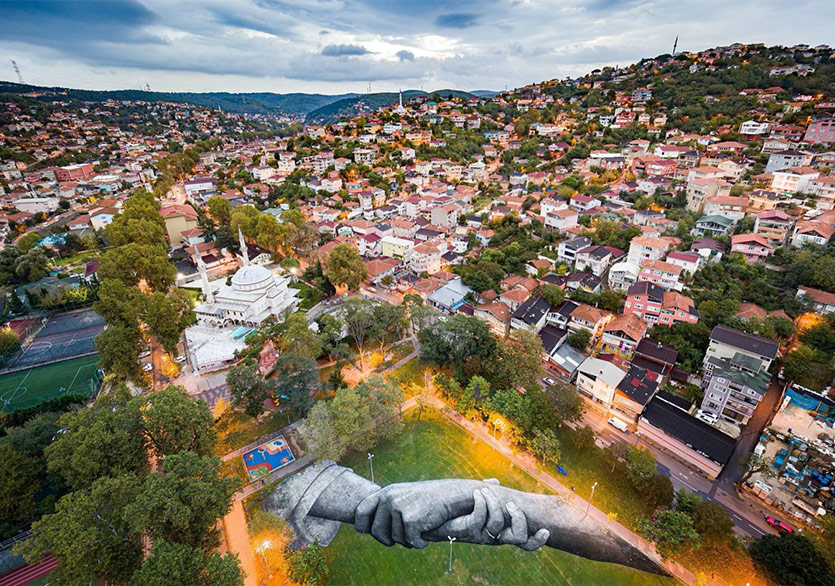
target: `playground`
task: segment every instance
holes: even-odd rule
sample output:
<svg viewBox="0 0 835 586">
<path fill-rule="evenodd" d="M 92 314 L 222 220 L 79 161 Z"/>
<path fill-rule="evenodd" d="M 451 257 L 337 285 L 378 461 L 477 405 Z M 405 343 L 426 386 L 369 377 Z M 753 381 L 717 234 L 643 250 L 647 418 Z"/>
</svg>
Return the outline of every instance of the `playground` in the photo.
<svg viewBox="0 0 835 586">
<path fill-rule="evenodd" d="M 295 460 L 292 452 L 283 435 L 281 435 L 245 453 L 242 457 L 250 482 L 266 477 L 274 471 L 290 463 Z"/>
<path fill-rule="evenodd" d="M 11 411 L 36 404 L 49 398 L 72 392 L 83 392 L 92 394 L 100 381 L 101 376 L 97 369 L 98 355 L 92 355 L 19 371 L 0 376 L 0 411 Z"/>
</svg>

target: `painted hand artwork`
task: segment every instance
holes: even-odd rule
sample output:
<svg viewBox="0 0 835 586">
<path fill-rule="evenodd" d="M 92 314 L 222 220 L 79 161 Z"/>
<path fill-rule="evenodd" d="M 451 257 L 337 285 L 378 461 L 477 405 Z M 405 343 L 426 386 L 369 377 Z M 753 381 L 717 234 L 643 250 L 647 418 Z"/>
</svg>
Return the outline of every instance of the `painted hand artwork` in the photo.
<svg viewBox="0 0 835 586">
<path fill-rule="evenodd" d="M 295 458 L 283 435 L 282 435 L 259 446 L 247 452 L 243 456 L 243 460 L 250 482 L 258 480 L 267 476 L 276 470 L 292 462 Z"/>
<path fill-rule="evenodd" d="M 512 545 L 531 551 L 544 545 L 592 560 L 619 564 L 659 575 L 669 575 L 660 565 L 636 547 L 609 531 L 605 525 L 588 516 L 568 502 L 552 495 L 526 493 L 501 486 L 494 480 L 446 479 L 398 483 L 381 487 L 330 461 L 321 461 L 286 480 L 265 502 L 264 509 L 281 515 L 295 531 L 294 548 L 316 541 L 325 546 L 331 542 L 342 523 L 353 525 L 358 532 L 369 534 L 383 545 L 420 549 L 432 542 L 444 542 L 451 538 L 468 543 L 493 546 Z"/>
</svg>

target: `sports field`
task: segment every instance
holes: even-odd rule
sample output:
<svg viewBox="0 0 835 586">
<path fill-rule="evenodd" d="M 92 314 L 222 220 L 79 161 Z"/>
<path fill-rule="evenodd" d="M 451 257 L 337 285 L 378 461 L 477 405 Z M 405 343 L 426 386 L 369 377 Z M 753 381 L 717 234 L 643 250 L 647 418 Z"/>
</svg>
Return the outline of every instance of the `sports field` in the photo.
<svg viewBox="0 0 835 586">
<path fill-rule="evenodd" d="M 12 366 L 18 367 L 27 366 L 35 367 L 57 361 L 93 353 L 96 351 L 94 340 L 102 331 L 105 326 L 103 318 L 91 309 L 85 309 L 51 316 L 32 342 L 24 349 Z"/>
<path fill-rule="evenodd" d="M 0 411 L 10 411 L 35 404 L 41 401 L 63 393 L 78 391 L 92 392 L 91 381 L 96 375 L 96 368 L 99 358 L 97 354 L 16 372 L 0 376 Z"/>
<path fill-rule="evenodd" d="M 535 552 L 526 552 L 511 546 L 489 547 L 454 543 L 453 573 L 447 573 L 449 544 L 436 542 L 421 550 L 383 546 L 367 535 L 357 533 L 351 526 L 343 525 L 333 542 L 324 550 L 330 570 L 328 584 L 379 585 L 395 585 L 400 586 L 430 584 L 454 585 L 477 584 L 481 586 L 526 584 L 571 585 L 674 585 L 675 580 L 644 573 L 617 565 L 590 561 L 545 547 Z M 443 419 L 439 414 L 425 410 L 420 423 L 409 419 L 402 434 L 395 441 L 382 443 L 373 450 L 375 481 L 380 484 L 454 477 L 477 478 L 498 478 L 503 485 L 524 491 L 544 493 L 548 491 L 527 474 L 515 467 L 503 456 Z M 364 453 L 342 462 L 368 478 L 369 463 Z"/>
</svg>

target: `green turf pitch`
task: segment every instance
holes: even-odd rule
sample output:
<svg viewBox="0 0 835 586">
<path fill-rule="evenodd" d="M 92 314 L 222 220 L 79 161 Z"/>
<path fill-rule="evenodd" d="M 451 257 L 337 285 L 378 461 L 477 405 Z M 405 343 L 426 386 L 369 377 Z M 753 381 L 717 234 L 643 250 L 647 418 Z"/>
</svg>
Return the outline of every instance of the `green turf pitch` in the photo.
<svg viewBox="0 0 835 586">
<path fill-rule="evenodd" d="M 0 411 L 10 411 L 35 404 L 40 401 L 59 395 L 63 392 L 91 390 L 90 381 L 94 376 L 99 359 L 98 354 L 16 372 L 0 376 Z"/>
<path fill-rule="evenodd" d="M 351 526 L 343 525 L 333 542 L 324 550 L 330 570 L 328 583 L 332 585 L 478 585 L 482 586 L 497 585 L 674 585 L 675 581 L 615 565 L 590 561 L 548 548 L 528 553 L 511 546 L 491 547 L 454 543 L 453 573 L 447 573 L 449 544 L 436 542 L 421 550 L 382 546 L 368 535 L 358 534 Z M 379 445 L 373 450 L 375 481 L 380 484 L 454 477 L 499 479 L 503 485 L 520 490 L 543 493 L 547 490 L 499 454 L 434 413 L 424 411 L 421 423 L 409 419 L 403 432 L 396 440 Z M 369 466 L 366 454 L 362 453 L 342 463 L 368 478 Z"/>
</svg>

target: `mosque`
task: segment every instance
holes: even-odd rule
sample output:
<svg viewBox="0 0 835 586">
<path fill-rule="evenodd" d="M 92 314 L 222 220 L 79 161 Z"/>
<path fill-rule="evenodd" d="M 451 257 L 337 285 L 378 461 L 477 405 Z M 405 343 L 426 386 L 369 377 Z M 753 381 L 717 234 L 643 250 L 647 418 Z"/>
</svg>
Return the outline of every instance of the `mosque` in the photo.
<svg viewBox="0 0 835 586">
<path fill-rule="evenodd" d="M 205 302 L 195 308 L 196 324 L 186 329 L 186 343 L 191 363 L 195 371 L 202 372 L 224 368 L 235 361 L 238 353 L 245 348 L 244 338 L 251 332 L 257 329 L 266 318 L 273 316 L 279 318 L 295 311 L 300 301 L 297 290 L 289 287 L 292 277 L 275 275 L 266 267 L 250 263 L 245 242 L 239 230 L 242 255 L 242 265 L 231 278 L 228 283 L 222 279 L 209 283 L 205 264 L 199 258 L 198 263 Z"/>
</svg>

